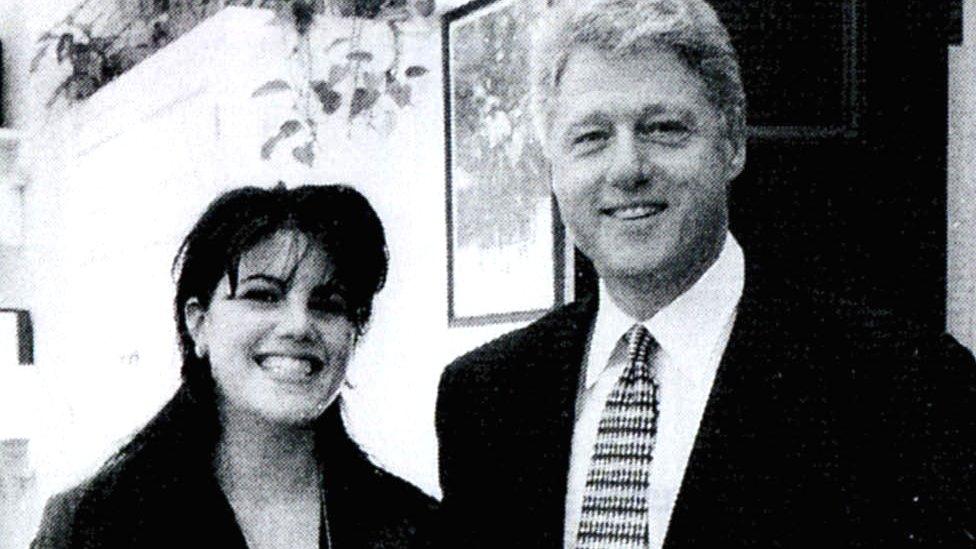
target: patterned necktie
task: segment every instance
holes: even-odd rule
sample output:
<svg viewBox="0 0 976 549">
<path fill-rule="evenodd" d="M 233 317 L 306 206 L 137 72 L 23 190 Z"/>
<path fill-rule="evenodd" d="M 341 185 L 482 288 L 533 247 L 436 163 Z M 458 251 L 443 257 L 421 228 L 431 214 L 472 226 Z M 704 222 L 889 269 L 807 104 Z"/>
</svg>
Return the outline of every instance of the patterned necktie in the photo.
<svg viewBox="0 0 976 549">
<path fill-rule="evenodd" d="M 646 328 L 639 324 L 628 331 L 627 338 L 630 363 L 621 376 L 607 400 L 599 425 L 585 489 L 577 541 L 577 549 L 644 548 L 649 544 L 648 527 L 648 506 L 649 470 L 657 427 L 657 399 L 658 387 L 652 375 L 651 357 L 658 346 Z"/>
</svg>

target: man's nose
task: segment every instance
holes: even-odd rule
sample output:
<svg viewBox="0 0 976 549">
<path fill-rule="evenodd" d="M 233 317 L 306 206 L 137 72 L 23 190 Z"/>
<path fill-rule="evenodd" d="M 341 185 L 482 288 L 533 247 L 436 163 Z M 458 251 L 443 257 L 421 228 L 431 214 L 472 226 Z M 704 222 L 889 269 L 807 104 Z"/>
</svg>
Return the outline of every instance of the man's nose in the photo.
<svg viewBox="0 0 976 549">
<path fill-rule="evenodd" d="M 645 171 L 645 151 L 631 133 L 620 133 L 616 139 L 610 160 L 607 176 L 608 180 L 613 186 L 621 188 L 631 188 L 641 185 L 646 182 L 647 177 Z"/>
</svg>

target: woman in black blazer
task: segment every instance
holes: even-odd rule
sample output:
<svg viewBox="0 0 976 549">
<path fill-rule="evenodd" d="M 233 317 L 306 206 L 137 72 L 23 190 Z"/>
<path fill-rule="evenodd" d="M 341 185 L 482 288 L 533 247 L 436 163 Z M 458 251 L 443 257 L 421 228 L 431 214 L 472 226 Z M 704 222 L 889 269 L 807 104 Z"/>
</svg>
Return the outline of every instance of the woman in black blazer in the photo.
<svg viewBox="0 0 976 549">
<path fill-rule="evenodd" d="M 349 358 L 370 317 L 372 301 L 385 282 L 388 258 L 382 225 L 364 196 L 345 186 L 310 186 L 287 190 L 281 185 L 273 189 L 243 188 L 225 194 L 214 201 L 184 241 L 174 264 L 177 281 L 175 311 L 183 361 L 181 386 L 167 405 L 89 481 L 51 499 L 33 548 L 249 547 L 330 548 L 426 546 L 431 534 L 435 502 L 410 485 L 373 465 L 346 433 L 340 415 L 339 390 L 344 381 Z"/>
</svg>

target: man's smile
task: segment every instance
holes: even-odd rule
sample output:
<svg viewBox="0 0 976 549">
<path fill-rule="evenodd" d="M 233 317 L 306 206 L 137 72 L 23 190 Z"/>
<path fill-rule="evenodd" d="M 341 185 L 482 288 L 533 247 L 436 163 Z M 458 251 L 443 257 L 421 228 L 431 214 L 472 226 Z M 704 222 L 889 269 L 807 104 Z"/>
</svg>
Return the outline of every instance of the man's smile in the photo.
<svg viewBox="0 0 976 549">
<path fill-rule="evenodd" d="M 601 214 L 615 219 L 629 221 L 649 218 L 661 213 L 668 208 L 668 204 L 663 202 L 643 202 L 639 203 L 605 207 L 600 209 Z"/>
</svg>

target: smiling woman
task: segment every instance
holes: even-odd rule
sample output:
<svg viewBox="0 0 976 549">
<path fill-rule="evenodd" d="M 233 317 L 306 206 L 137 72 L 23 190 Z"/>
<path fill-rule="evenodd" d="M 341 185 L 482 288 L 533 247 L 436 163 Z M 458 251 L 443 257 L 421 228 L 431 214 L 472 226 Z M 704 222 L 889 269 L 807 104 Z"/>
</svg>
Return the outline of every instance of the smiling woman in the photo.
<svg viewBox="0 0 976 549">
<path fill-rule="evenodd" d="M 50 501 L 34 547 L 415 547 L 428 545 L 434 502 L 405 482 L 372 465 L 346 433 L 339 412 L 339 394 L 351 354 L 370 317 L 373 297 L 384 286 L 388 260 L 383 228 L 372 207 L 359 192 L 344 186 L 300 187 L 289 191 L 280 185 L 273 189 L 244 188 L 229 192 L 214 201 L 185 240 L 176 258 L 177 288 L 175 310 L 183 362 L 183 383 L 172 400 L 92 479 Z"/>
</svg>

